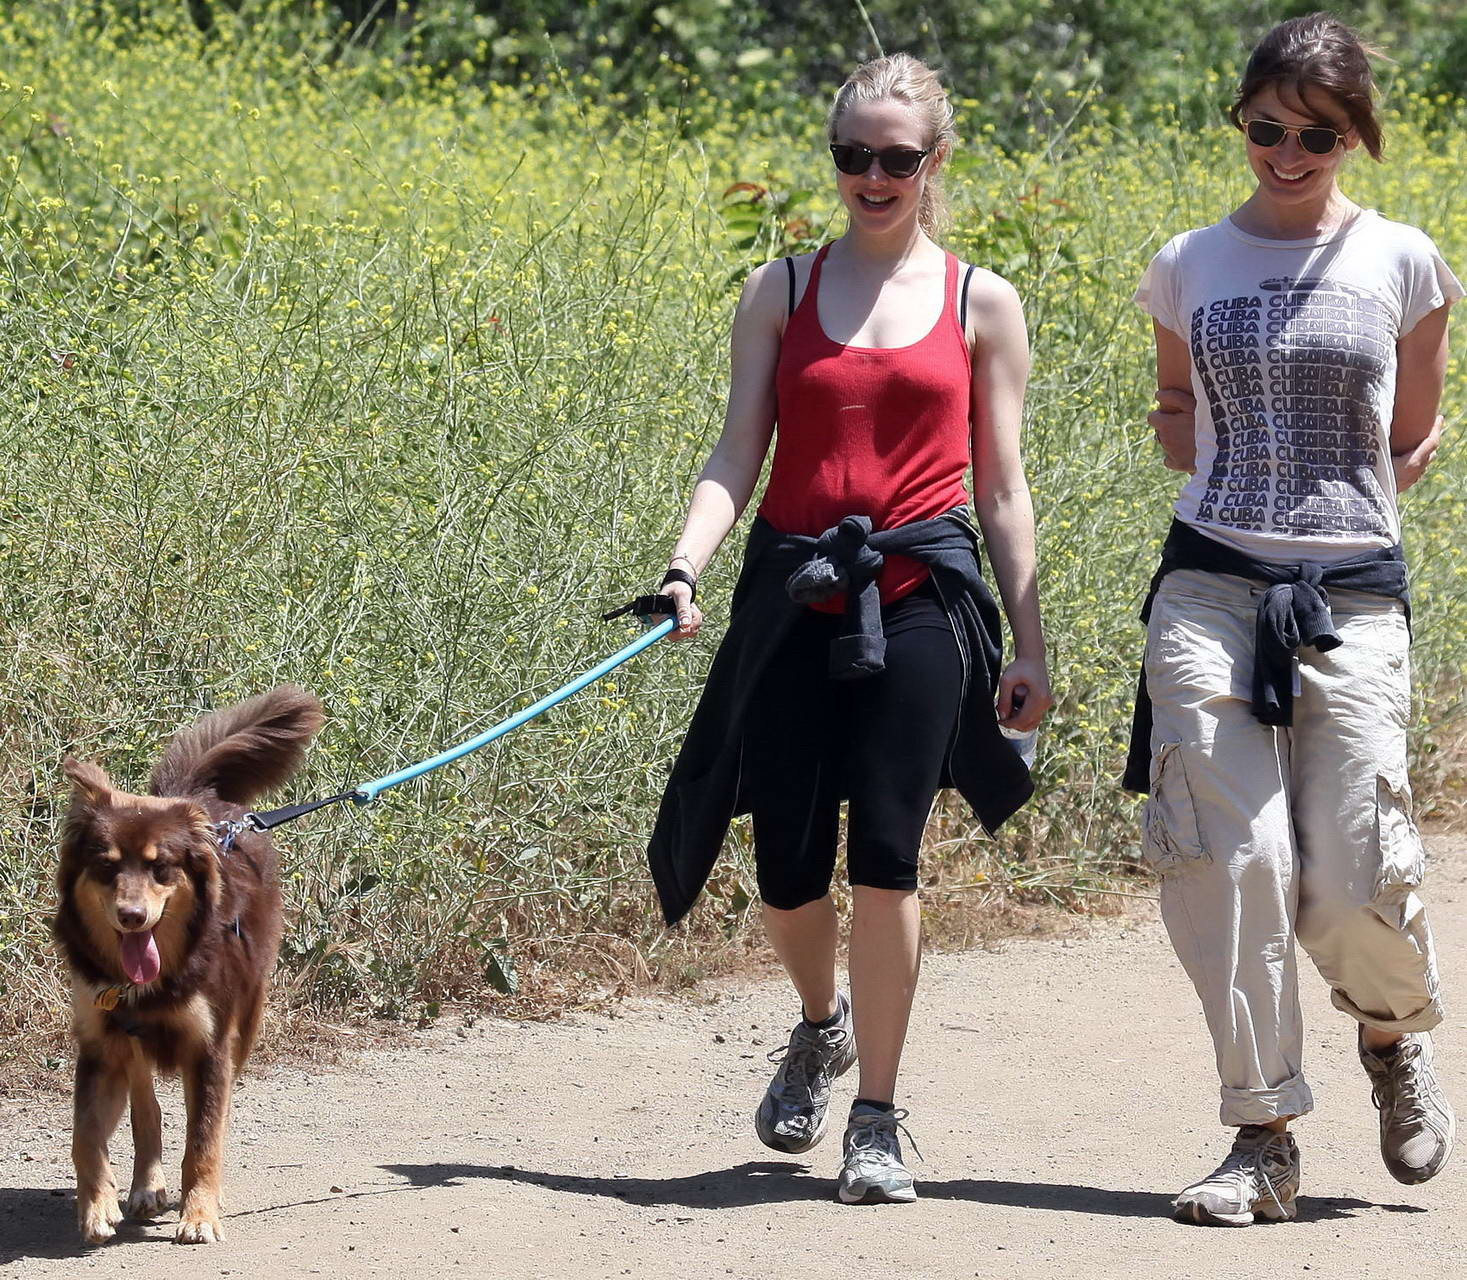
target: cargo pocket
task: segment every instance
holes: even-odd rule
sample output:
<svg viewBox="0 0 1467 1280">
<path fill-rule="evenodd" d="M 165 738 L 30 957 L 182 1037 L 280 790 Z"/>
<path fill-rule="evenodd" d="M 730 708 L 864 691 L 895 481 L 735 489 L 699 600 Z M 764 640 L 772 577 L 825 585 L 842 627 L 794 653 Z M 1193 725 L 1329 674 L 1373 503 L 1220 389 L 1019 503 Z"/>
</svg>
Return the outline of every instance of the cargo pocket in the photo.
<svg viewBox="0 0 1467 1280">
<path fill-rule="evenodd" d="M 1142 850 L 1142 859 L 1160 873 L 1211 860 L 1201 840 L 1181 742 L 1163 742 L 1156 748 L 1151 765 L 1149 794 L 1144 808 Z"/>
<path fill-rule="evenodd" d="M 1379 860 L 1375 897 L 1376 905 L 1399 909 L 1410 892 L 1421 885 L 1425 867 L 1425 851 L 1413 817 L 1411 790 L 1404 777 L 1395 777 L 1382 773 L 1377 776 L 1377 833 Z"/>
</svg>

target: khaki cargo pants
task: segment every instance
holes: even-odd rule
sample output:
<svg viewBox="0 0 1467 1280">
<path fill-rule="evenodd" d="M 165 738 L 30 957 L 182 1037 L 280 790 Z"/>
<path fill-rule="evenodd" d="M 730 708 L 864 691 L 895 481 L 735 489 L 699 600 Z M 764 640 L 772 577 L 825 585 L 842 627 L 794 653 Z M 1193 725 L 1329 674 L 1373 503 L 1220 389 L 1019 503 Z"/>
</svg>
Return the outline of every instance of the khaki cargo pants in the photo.
<svg viewBox="0 0 1467 1280">
<path fill-rule="evenodd" d="M 1399 603 L 1358 593 L 1330 591 L 1332 616 L 1344 643 L 1328 654 L 1301 648 L 1292 728 L 1267 727 L 1250 714 L 1250 687 L 1258 584 L 1236 577 L 1180 569 L 1166 576 L 1153 604 L 1144 663 L 1154 711 L 1150 792 L 1144 815 L 1143 855 L 1161 874 L 1161 913 L 1177 954 L 1200 995 L 1216 1050 L 1224 1125 L 1259 1123 L 1312 1110 L 1312 1097 L 1302 1071 L 1303 1028 L 1297 989 L 1296 941 L 1331 986 L 1334 1005 L 1361 1023 L 1387 1031 L 1426 1031 L 1441 1020 L 1435 959 L 1424 908 L 1417 894 L 1425 854 L 1414 823 L 1406 771 L 1406 728 L 1410 705 L 1407 626 Z"/>
</svg>

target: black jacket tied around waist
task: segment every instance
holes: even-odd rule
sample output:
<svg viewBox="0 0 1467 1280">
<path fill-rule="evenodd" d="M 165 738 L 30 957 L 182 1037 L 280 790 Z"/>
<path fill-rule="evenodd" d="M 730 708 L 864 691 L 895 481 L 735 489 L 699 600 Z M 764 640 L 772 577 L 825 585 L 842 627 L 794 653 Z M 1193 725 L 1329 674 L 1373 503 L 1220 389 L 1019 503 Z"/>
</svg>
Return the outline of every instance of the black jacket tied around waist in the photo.
<svg viewBox="0 0 1467 1280">
<path fill-rule="evenodd" d="M 1328 590 L 1333 587 L 1402 601 L 1409 624 L 1411 614 L 1407 569 L 1399 543 L 1329 565 L 1258 561 L 1174 518 L 1140 615 L 1147 623 L 1161 581 L 1173 570 L 1188 569 L 1240 577 L 1267 584 L 1259 599 L 1255 624 L 1254 664 L 1251 677 L 1252 713 L 1263 724 L 1288 727 L 1293 723 L 1293 666 L 1298 650 L 1306 645 L 1325 653 L 1343 644 L 1331 618 Z M 1143 666 L 1139 679 L 1123 787 L 1144 794 L 1149 788 L 1151 704 Z"/>
<path fill-rule="evenodd" d="M 875 532 L 867 517 L 851 516 L 817 537 L 781 533 L 760 516 L 752 524 L 726 630 L 666 787 L 647 852 L 665 921 L 674 925 L 691 908 L 714 865 L 731 819 L 751 808 L 742 786 L 743 718 L 760 676 L 804 605 L 845 591 L 846 603 L 840 633 L 831 645 L 830 674 L 835 679 L 866 679 L 883 671 L 885 651 L 877 577 L 886 555 L 901 554 L 926 564 L 953 627 L 963 666 L 963 694 L 940 785 L 957 787 L 990 834 L 1023 805 L 1034 789 L 1025 765 L 998 729 L 994 699 L 1003 654 L 1000 611 L 981 576 L 978 555 L 980 536 L 965 507 L 939 517 Z"/>
</svg>

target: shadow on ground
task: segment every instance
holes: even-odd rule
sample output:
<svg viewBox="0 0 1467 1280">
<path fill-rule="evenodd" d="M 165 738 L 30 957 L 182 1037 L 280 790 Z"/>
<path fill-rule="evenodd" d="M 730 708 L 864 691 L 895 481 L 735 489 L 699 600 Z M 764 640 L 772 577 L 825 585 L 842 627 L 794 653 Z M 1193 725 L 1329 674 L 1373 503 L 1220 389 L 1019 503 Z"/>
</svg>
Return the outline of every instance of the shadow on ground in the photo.
<svg viewBox="0 0 1467 1280">
<path fill-rule="evenodd" d="M 173 1224 L 168 1222 L 166 1233 L 159 1235 L 159 1224 L 124 1220 L 112 1243 L 106 1246 L 90 1246 L 82 1243 L 77 1232 L 75 1197 L 69 1190 L 37 1188 L 0 1188 L 0 1267 L 27 1258 L 81 1258 L 98 1250 L 126 1244 L 171 1243 Z"/>
<path fill-rule="evenodd" d="M 613 1178 L 552 1173 L 507 1166 L 436 1164 L 379 1166 L 419 1188 L 453 1185 L 473 1178 L 522 1183 L 555 1191 L 615 1199 L 642 1207 L 682 1206 L 691 1208 L 724 1209 L 798 1201 L 834 1199 L 834 1180 L 809 1176 L 805 1167 L 776 1162 L 747 1162 L 734 1167 L 669 1178 Z M 1168 1218 L 1172 1196 L 1159 1193 L 1114 1190 L 1076 1185 L 974 1179 L 922 1180 L 918 1184 L 920 1198 L 1126 1218 Z M 1342 1220 L 1367 1210 L 1401 1213 L 1425 1212 L 1419 1206 L 1378 1204 L 1358 1199 L 1308 1197 L 1299 1199 L 1299 1222 Z"/>
<path fill-rule="evenodd" d="M 618 1200 L 641 1208 L 679 1206 L 696 1209 L 728 1209 L 834 1198 L 834 1181 L 811 1176 L 804 1166 L 772 1161 L 758 1161 L 681 1176 L 665 1178 L 581 1176 L 502 1166 L 442 1163 L 381 1165 L 405 1183 L 245 1210 L 225 1216 L 240 1219 L 341 1200 L 459 1185 L 474 1178 L 522 1184 L 559 1192 Z M 1167 1218 L 1172 1198 L 1160 1193 L 1109 1190 L 1090 1186 L 977 1179 L 925 1180 L 919 1181 L 920 1198 L 1124 1218 Z M 0 1188 L 0 1266 L 27 1258 L 80 1258 L 95 1250 L 77 1240 L 74 1198 L 70 1192 L 40 1188 Z M 1378 1203 L 1347 1197 L 1304 1197 L 1299 1200 L 1299 1222 L 1329 1222 L 1352 1218 L 1363 1212 L 1425 1213 L 1423 1206 Z M 170 1243 L 174 1223 L 166 1218 L 160 1223 L 123 1222 L 109 1247 Z"/>
<path fill-rule="evenodd" d="M 696 1208 L 732 1208 L 834 1198 L 834 1181 L 810 1177 L 804 1167 L 786 1163 L 759 1161 L 685 1176 L 665 1178 L 613 1178 L 550 1173 L 505 1166 L 488 1166 L 453 1164 L 385 1165 L 379 1167 L 405 1178 L 416 1187 L 452 1185 L 472 1178 L 523 1183 L 551 1190 L 616 1199 L 642 1207 L 674 1205 Z"/>
<path fill-rule="evenodd" d="M 74 1199 L 67 1192 L 36 1188 L 0 1188 L 0 1266 L 27 1257 L 63 1258 L 80 1256 L 89 1250 L 80 1244 L 77 1234 Z"/>
<path fill-rule="evenodd" d="M 999 1180 L 959 1179 L 942 1182 L 919 1181 L 919 1195 L 924 1198 L 958 1200 L 993 1205 L 1115 1217 L 1169 1218 L 1173 1197 L 1168 1194 L 1134 1191 L 1118 1191 L 1079 1185 L 1017 1182 Z M 1353 1198 L 1299 1197 L 1297 1222 L 1329 1221 L 1350 1218 L 1365 1210 L 1414 1213 L 1426 1211 L 1415 1205 L 1385 1205 Z"/>
</svg>

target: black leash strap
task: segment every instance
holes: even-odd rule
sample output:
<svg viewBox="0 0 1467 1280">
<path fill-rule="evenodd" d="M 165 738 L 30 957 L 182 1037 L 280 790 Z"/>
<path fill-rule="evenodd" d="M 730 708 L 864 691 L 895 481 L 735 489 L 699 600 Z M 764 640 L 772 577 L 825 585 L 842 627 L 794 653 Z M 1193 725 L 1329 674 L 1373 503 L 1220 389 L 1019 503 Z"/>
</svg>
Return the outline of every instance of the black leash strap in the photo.
<svg viewBox="0 0 1467 1280">
<path fill-rule="evenodd" d="M 642 618 L 648 618 L 655 614 L 676 617 L 677 609 L 675 601 L 664 594 L 646 594 L 636 598 L 627 604 L 602 616 L 602 621 L 610 621 L 623 616 L 632 615 Z"/>
<path fill-rule="evenodd" d="M 250 812 L 244 815 L 242 822 L 254 831 L 266 831 L 322 808 L 353 798 L 357 792 L 351 791 L 312 801 L 297 804 L 259 813 Z"/>
</svg>

